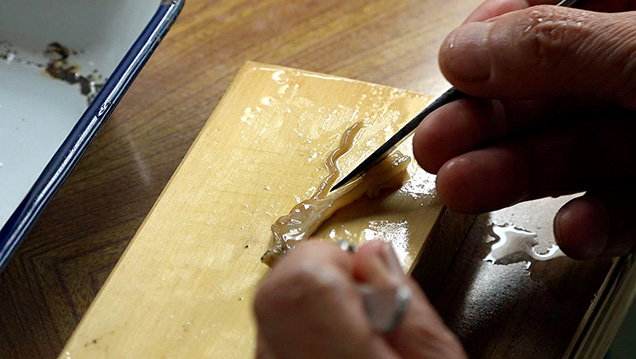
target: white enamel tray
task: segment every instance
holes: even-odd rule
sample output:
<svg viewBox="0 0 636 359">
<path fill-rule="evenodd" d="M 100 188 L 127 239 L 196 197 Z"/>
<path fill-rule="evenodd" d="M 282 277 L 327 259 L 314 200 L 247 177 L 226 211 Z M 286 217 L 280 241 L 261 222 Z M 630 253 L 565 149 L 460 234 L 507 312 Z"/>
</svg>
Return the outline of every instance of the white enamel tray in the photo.
<svg viewBox="0 0 636 359">
<path fill-rule="evenodd" d="M 184 0 L 0 0 L 0 270 L 44 207 L 68 175 L 178 15 Z"/>
</svg>

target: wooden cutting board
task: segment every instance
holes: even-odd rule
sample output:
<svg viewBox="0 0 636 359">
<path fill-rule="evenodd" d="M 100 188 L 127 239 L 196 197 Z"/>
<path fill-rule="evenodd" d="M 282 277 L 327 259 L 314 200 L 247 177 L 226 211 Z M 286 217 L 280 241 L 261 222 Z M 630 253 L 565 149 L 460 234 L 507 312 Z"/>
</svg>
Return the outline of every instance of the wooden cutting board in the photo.
<svg viewBox="0 0 636 359">
<path fill-rule="evenodd" d="M 246 63 L 195 141 L 62 352 L 59 358 L 249 358 L 255 350 L 255 328 L 252 316 L 252 296 L 259 281 L 269 270 L 259 259 L 271 243 L 270 225 L 280 216 L 286 214 L 296 203 L 309 197 L 327 174 L 324 163 L 330 152 L 337 147 L 342 133 L 359 120 L 365 124 L 352 149 L 339 163 L 343 175 L 426 105 L 431 97 L 402 90 L 326 75 L 256 63 Z M 393 243 L 407 270 L 412 270 L 431 231 L 443 209 L 434 192 L 434 178 L 417 167 L 413 160 L 409 167 L 410 179 L 400 190 L 374 200 L 362 199 L 336 213 L 316 234 L 321 238 L 344 238 L 356 243 L 372 238 L 381 238 Z M 410 140 L 399 149 L 411 156 Z"/>
</svg>

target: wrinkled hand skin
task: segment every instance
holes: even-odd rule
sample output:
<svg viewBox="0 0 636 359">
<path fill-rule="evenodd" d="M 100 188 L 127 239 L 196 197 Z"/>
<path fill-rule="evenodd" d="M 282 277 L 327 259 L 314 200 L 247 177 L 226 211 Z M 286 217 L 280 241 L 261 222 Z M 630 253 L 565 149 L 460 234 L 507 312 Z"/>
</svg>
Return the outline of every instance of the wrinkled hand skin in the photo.
<svg viewBox="0 0 636 359">
<path fill-rule="evenodd" d="M 481 213 L 509 206 L 521 201 L 586 191 L 584 196 L 574 199 L 561 208 L 554 220 L 554 231 L 557 242 L 565 253 L 576 259 L 622 255 L 633 251 L 636 243 L 636 227 L 630 224 L 636 197 L 636 20 L 636 1 L 589 0 L 582 9 L 553 7 L 557 1 L 523 0 L 488 0 L 472 13 L 464 24 L 450 34 L 441 46 L 439 61 L 442 72 L 453 85 L 472 97 L 446 105 L 430 115 L 419 127 L 414 138 L 414 153 L 419 164 L 426 170 L 437 175 L 437 186 L 440 197 L 451 209 L 467 213 Z"/>
<path fill-rule="evenodd" d="M 300 244 L 281 259 L 262 283 L 255 297 L 254 310 L 258 326 L 258 336 L 257 359 L 453 359 L 467 358 L 456 337 L 445 326 L 415 282 L 403 272 L 391 246 L 381 241 L 372 241 L 363 246 L 354 254 L 344 252 L 335 244 L 316 241 L 308 241 Z M 397 328 L 386 336 L 372 330 L 364 311 L 362 299 L 356 288 L 358 283 L 366 283 L 377 288 L 387 288 L 408 285 L 414 293 L 404 318 Z"/>
</svg>

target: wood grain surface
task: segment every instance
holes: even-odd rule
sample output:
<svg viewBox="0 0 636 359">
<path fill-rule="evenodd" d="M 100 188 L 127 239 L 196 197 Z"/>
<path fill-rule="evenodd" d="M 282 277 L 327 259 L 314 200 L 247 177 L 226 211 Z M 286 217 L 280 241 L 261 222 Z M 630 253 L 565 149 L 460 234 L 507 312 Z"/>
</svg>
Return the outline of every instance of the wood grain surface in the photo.
<svg viewBox="0 0 636 359">
<path fill-rule="evenodd" d="M 338 146 L 345 131 L 356 123 L 364 124 L 350 150 L 336 162 L 343 174 L 351 171 L 359 160 L 370 153 L 415 115 L 430 101 L 429 97 L 406 91 L 347 79 L 252 62 L 248 62 L 241 70 L 197 138 L 62 352 L 60 358 L 247 358 L 255 356 L 256 332 L 251 307 L 256 287 L 269 268 L 259 260 L 272 244 L 270 227 L 277 218 L 288 213 L 301 200 L 310 198 L 329 174 L 325 167 L 327 159 Z M 343 239 L 358 245 L 369 239 L 379 238 L 391 242 L 407 271 L 414 266 L 443 209 L 434 191 L 434 178 L 412 162 L 407 169 L 409 177 L 399 190 L 386 192 L 374 199 L 363 198 L 334 213 L 313 236 L 325 240 Z M 412 153 L 412 144 L 404 143 L 397 149 L 406 154 Z"/>
<path fill-rule="evenodd" d="M 438 71 L 436 56 L 441 40 L 468 15 L 481 0 L 347 0 L 306 1 L 302 0 L 242 0 L 222 1 L 188 0 L 180 18 L 154 54 L 111 118 L 0 276 L 0 358 L 54 358 L 60 351 L 229 84 L 245 61 L 252 60 L 321 72 L 431 94 L 441 93 L 447 85 Z M 462 247 L 451 272 L 440 281 L 440 289 L 434 301 L 451 327 L 458 333 L 472 357 L 505 358 L 559 358 L 564 351 L 609 268 L 608 261 L 578 263 L 564 258 L 534 266 L 540 273 L 523 271 L 513 266 L 494 266 L 481 260 L 488 249 L 488 225 L 498 218 L 487 215 L 479 219 Z M 549 236 L 548 213 L 528 208 L 518 208 L 506 213 L 505 220 Z M 505 279 L 524 278 L 517 287 Z M 490 288 L 480 296 L 475 295 L 475 288 Z M 495 305 L 483 298 L 497 298 Z"/>
</svg>

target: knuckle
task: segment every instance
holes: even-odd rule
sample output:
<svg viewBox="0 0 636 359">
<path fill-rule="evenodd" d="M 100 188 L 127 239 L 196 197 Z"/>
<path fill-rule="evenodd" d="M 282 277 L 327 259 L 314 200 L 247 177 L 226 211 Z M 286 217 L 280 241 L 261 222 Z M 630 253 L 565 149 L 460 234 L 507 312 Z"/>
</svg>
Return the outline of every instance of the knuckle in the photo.
<svg viewBox="0 0 636 359">
<path fill-rule="evenodd" d="M 545 69 L 548 74 L 560 71 L 562 79 L 580 76 L 580 71 L 594 73 L 605 69 L 604 78 L 590 80 L 598 84 L 597 91 L 612 97 L 628 110 L 636 110 L 636 29 L 633 25 L 635 15 L 631 13 L 602 14 L 544 5 L 526 9 L 524 13 L 528 20 L 520 23 L 519 27 L 526 26 L 516 33 L 521 34 L 517 40 L 529 57 L 530 64 Z"/>
<path fill-rule="evenodd" d="M 582 46 L 589 34 L 589 27 L 583 17 L 587 16 L 580 13 L 571 12 L 571 9 L 565 9 L 552 6 L 543 5 L 530 8 L 524 11 L 528 19 L 521 34 L 521 43 L 527 46 L 534 62 L 537 66 L 554 68 L 560 66 L 568 55 L 577 53 L 579 48 Z"/>
</svg>

